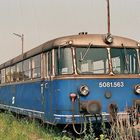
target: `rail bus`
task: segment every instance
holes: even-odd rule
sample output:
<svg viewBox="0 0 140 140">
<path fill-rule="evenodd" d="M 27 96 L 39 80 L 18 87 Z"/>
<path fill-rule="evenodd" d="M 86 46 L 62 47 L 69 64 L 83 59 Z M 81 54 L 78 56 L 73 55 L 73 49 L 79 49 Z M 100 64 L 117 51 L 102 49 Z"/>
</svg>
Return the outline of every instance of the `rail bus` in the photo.
<svg viewBox="0 0 140 140">
<path fill-rule="evenodd" d="M 103 34 L 94 34 L 80 33 L 82 34 L 68 36 L 55 39 L 47 42 L 0 65 L 0 109 L 9 110 L 18 114 L 23 114 L 31 117 L 38 118 L 46 122 L 54 125 L 59 124 L 81 124 L 90 120 L 93 122 L 98 120 L 99 122 L 103 118 L 108 121 L 115 117 L 113 116 L 122 116 L 127 114 L 132 115 L 134 111 L 138 116 L 140 113 L 140 43 L 131 39 L 118 36 L 107 36 Z"/>
</svg>

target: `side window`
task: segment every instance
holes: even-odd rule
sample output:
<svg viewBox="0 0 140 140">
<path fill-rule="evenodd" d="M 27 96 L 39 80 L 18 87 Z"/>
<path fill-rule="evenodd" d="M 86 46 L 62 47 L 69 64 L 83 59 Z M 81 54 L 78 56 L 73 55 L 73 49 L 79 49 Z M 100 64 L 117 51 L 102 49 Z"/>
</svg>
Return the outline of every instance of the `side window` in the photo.
<svg viewBox="0 0 140 140">
<path fill-rule="evenodd" d="M 52 73 L 52 52 L 50 51 L 51 52 L 46 52 L 45 55 L 45 62 L 44 60 L 45 64 L 44 63 L 45 66 L 45 72 L 44 70 L 45 74 L 45 77 L 47 77 L 51 75 Z"/>
<path fill-rule="evenodd" d="M 6 69 L 6 83 L 9 83 L 10 82 L 11 76 L 10 67 L 9 67 L 7 68 Z"/>
<path fill-rule="evenodd" d="M 32 59 L 32 74 L 33 78 L 37 78 L 41 77 L 41 55 L 36 55 L 38 56 L 34 56 Z"/>
<path fill-rule="evenodd" d="M 52 73 L 52 52 L 48 52 L 48 75 L 51 75 Z"/>
<path fill-rule="evenodd" d="M 24 79 L 23 75 L 22 64 L 22 62 L 18 63 L 17 63 L 16 67 L 17 71 L 16 78 L 17 81 L 23 81 L 23 77 Z"/>
<path fill-rule="evenodd" d="M 31 63 L 30 59 L 26 59 L 28 60 L 23 61 L 23 68 L 24 80 L 32 79 L 31 78 Z"/>
<path fill-rule="evenodd" d="M 5 83 L 5 69 L 2 69 L 1 72 L 1 83 Z"/>
<path fill-rule="evenodd" d="M 138 49 L 138 62 L 139 68 L 138 72 L 140 73 L 140 62 L 139 64 L 140 60 L 140 49 Z"/>
<path fill-rule="evenodd" d="M 57 48 L 56 50 L 55 48 L 54 53 L 54 63 L 55 75 L 58 75 L 59 71 L 59 66 L 58 68 L 59 64 L 59 61 L 58 61 L 60 58 L 60 53 Z"/>
<path fill-rule="evenodd" d="M 16 82 L 16 66 L 12 66 L 11 69 L 11 82 Z"/>
<path fill-rule="evenodd" d="M 45 62 L 44 60 L 45 64 L 44 62 L 45 70 L 45 72 L 44 70 L 45 74 L 45 77 L 49 76 L 48 75 L 48 53 L 45 53 Z"/>
</svg>

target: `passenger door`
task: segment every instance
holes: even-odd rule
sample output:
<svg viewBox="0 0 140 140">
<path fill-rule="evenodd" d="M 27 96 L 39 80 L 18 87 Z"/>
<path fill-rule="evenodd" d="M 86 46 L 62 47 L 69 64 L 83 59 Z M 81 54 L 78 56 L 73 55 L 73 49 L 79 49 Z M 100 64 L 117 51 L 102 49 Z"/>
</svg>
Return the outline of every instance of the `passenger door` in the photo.
<svg viewBox="0 0 140 140">
<path fill-rule="evenodd" d="M 44 59 L 45 59 L 44 64 L 44 77 L 45 75 L 44 82 L 44 110 L 45 116 L 44 114 L 45 119 L 44 117 L 45 121 L 46 121 L 51 123 L 53 120 L 52 111 L 53 113 L 52 109 L 53 111 L 52 106 L 52 89 L 53 91 L 52 86 L 52 74 L 53 76 L 52 72 L 53 74 L 52 65 L 52 51 L 49 51 L 45 54 Z"/>
</svg>

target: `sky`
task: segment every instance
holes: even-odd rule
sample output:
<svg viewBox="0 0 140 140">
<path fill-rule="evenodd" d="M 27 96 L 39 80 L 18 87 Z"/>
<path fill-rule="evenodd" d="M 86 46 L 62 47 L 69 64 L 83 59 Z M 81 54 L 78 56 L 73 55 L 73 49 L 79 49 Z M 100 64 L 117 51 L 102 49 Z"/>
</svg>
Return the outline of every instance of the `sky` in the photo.
<svg viewBox="0 0 140 140">
<path fill-rule="evenodd" d="M 77 34 L 80 32 L 87 32 L 90 34 L 103 34 L 107 33 L 107 12 L 106 8 L 107 4 L 106 0 L 0 0 L 0 64 L 5 62 L 21 54 L 21 39 L 13 34 L 14 33 L 20 34 L 24 34 L 24 52 L 36 47 L 41 44 L 55 38 L 64 36 Z M 112 35 L 117 35 L 134 39 L 140 42 L 140 0 L 110 0 L 111 14 L 111 31 Z"/>
</svg>

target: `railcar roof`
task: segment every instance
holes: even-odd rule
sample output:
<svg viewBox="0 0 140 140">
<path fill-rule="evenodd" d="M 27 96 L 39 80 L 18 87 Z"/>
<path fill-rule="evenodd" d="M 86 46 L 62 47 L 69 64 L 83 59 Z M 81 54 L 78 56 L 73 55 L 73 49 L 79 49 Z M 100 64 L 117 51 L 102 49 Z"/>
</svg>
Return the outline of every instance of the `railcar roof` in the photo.
<svg viewBox="0 0 140 140">
<path fill-rule="evenodd" d="M 78 35 L 74 35 L 58 38 L 55 39 L 44 43 L 41 45 L 35 48 L 30 50 L 31 51 L 26 52 L 22 55 L 20 55 L 0 65 L 0 69 L 4 67 L 7 67 L 23 60 L 38 54 L 45 51 L 49 50 L 53 48 L 55 48 L 59 46 L 67 46 L 69 42 L 73 43 L 71 44 L 78 47 L 79 46 L 89 46 L 87 45 L 91 44 L 95 46 L 100 46 L 109 47 L 107 46 L 114 47 L 121 47 L 122 45 L 127 48 L 138 48 L 139 46 L 138 47 L 139 42 L 136 41 L 131 39 L 118 36 L 113 36 L 113 43 L 109 44 L 106 44 L 104 40 L 105 40 L 105 34 L 82 34 Z"/>
<path fill-rule="evenodd" d="M 112 46 L 117 47 L 118 47 L 122 46 L 123 43 L 123 46 L 127 47 L 132 47 L 130 48 L 134 47 L 134 48 L 138 47 L 139 42 L 136 41 L 131 39 L 118 36 L 113 36 L 113 43 L 109 44 L 111 45 L 106 44 L 104 40 L 105 40 L 105 36 L 107 35 L 103 34 L 87 34 L 83 35 L 83 34 L 81 35 L 76 35 L 70 36 L 59 38 L 55 40 L 54 41 L 54 46 L 57 46 L 61 44 L 63 45 L 65 43 L 69 41 L 72 41 L 72 44 L 77 46 L 81 45 L 79 46 L 83 46 L 87 45 L 92 44 L 96 46 L 107 46 L 107 47 L 109 46 L 114 47 Z"/>
</svg>

